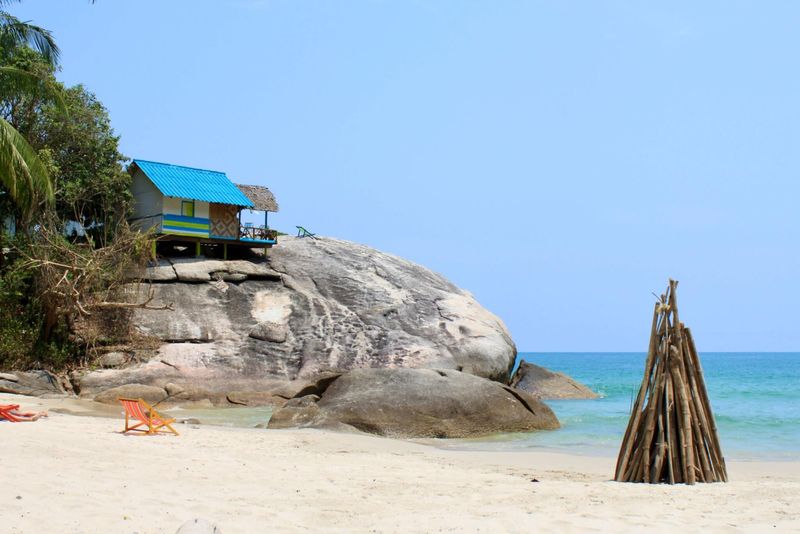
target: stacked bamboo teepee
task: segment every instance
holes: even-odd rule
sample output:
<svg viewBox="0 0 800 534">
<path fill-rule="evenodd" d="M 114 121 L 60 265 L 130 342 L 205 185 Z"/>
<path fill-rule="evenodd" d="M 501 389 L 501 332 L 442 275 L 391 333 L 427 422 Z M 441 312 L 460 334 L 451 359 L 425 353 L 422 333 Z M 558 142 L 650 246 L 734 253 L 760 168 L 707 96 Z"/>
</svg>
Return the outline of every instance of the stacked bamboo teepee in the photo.
<svg viewBox="0 0 800 534">
<path fill-rule="evenodd" d="M 722 482 L 727 481 L 726 469 L 719 442 L 715 421 L 707 394 L 702 370 L 691 332 L 679 320 L 676 293 L 677 282 L 670 279 L 668 289 L 656 303 L 644 376 L 621 447 L 614 480 L 628 482 L 669 483 Z"/>
</svg>

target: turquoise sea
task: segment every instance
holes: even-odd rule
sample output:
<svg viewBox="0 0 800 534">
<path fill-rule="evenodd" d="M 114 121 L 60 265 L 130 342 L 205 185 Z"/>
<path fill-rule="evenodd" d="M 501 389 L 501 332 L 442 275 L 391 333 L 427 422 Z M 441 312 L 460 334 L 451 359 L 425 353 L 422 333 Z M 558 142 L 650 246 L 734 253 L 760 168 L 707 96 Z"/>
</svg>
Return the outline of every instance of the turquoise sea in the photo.
<svg viewBox="0 0 800 534">
<path fill-rule="evenodd" d="M 701 353 L 700 357 L 719 431 L 723 452 L 727 458 L 739 460 L 800 460 L 800 353 Z M 445 444 L 438 442 L 438 446 L 473 449 L 510 450 L 541 448 L 584 454 L 616 456 L 627 424 L 633 399 L 638 392 L 644 370 L 645 353 L 520 353 L 522 359 L 571 376 L 602 395 L 601 399 L 548 401 L 562 423 L 562 429 L 550 432 L 498 436 L 488 440 L 451 440 Z"/>
<path fill-rule="evenodd" d="M 800 353 L 701 353 L 701 359 L 712 405 L 717 420 L 723 452 L 727 458 L 738 460 L 800 460 Z M 555 431 L 499 435 L 481 439 L 423 440 L 438 447 L 475 450 L 518 450 L 545 449 L 580 454 L 616 456 L 629 416 L 632 402 L 641 383 L 645 359 L 645 353 L 521 353 L 519 358 L 569 375 L 601 394 L 601 399 L 548 401 L 562 423 L 562 428 Z M 177 410 L 170 413 L 178 417 L 196 417 L 206 424 L 222 424 L 250 427 L 267 421 L 272 411 L 268 408 L 231 408 L 208 410 Z"/>
</svg>

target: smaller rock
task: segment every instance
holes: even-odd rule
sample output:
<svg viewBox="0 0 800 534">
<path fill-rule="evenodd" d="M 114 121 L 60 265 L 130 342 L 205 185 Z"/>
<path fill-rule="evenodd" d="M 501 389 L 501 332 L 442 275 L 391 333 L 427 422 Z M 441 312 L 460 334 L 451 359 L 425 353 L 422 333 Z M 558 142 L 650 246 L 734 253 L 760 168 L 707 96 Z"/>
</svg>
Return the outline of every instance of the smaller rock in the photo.
<svg viewBox="0 0 800 534">
<path fill-rule="evenodd" d="M 223 294 L 227 292 L 230 286 L 223 280 L 221 276 L 217 276 L 215 275 L 210 283 L 212 286 Z"/>
<path fill-rule="evenodd" d="M 320 400 L 321 396 L 314 394 L 310 394 L 287 401 L 286 405 L 293 407 L 307 407 L 312 405 L 316 403 Z"/>
<path fill-rule="evenodd" d="M 170 397 L 179 395 L 186 390 L 182 387 L 173 383 L 167 383 L 164 387 L 165 390 Z"/>
<path fill-rule="evenodd" d="M 319 399 L 317 395 L 309 395 L 289 400 L 282 408 L 275 410 L 267 428 L 282 428 L 303 427 L 337 429 L 349 428 L 353 430 L 390 437 L 407 438 L 465 438 L 500 433 L 555 429 L 560 426 L 555 414 L 542 402 L 524 391 L 516 390 L 497 382 L 452 370 L 398 368 L 394 369 L 362 368 L 343 374 L 329 385 Z"/>
<path fill-rule="evenodd" d="M 182 424 L 195 425 L 200 425 L 201 421 L 195 418 L 184 418 L 186 419 L 181 419 L 177 421 Z"/>
<path fill-rule="evenodd" d="M 276 323 L 267 321 L 258 324 L 253 328 L 249 334 L 250 337 L 261 340 L 278 343 L 282 343 L 286 341 L 288 335 L 286 326 Z"/>
<path fill-rule="evenodd" d="M 83 373 L 77 370 L 71 370 L 68 375 L 69 380 L 75 393 L 79 393 L 80 391 L 81 377 L 82 379 Z"/>
<path fill-rule="evenodd" d="M 221 534 L 221 531 L 217 525 L 200 518 L 195 518 L 184 523 L 176 532 L 176 534 Z"/>
<path fill-rule="evenodd" d="M 247 275 L 242 273 L 220 273 L 222 280 L 226 282 L 239 283 L 247 280 Z"/>
<path fill-rule="evenodd" d="M 66 393 L 71 394 L 75 394 L 75 391 L 73 385 L 68 376 L 64 375 L 59 375 L 59 383 L 61 387 Z"/>
<path fill-rule="evenodd" d="M 146 268 L 145 271 L 144 278 L 151 281 L 164 282 L 169 282 L 177 280 L 177 275 L 171 263 L 166 260 L 159 260 L 157 265 Z"/>
<path fill-rule="evenodd" d="M 329 371 L 320 373 L 310 379 L 292 396 L 297 397 L 301 397 L 309 395 L 315 395 L 321 397 L 328 387 L 337 379 L 342 375 L 342 373 Z"/>
<path fill-rule="evenodd" d="M 129 357 L 126 353 L 120 352 L 111 352 L 101 355 L 98 362 L 102 368 L 113 368 L 120 367 L 124 365 L 129 361 Z"/>
<path fill-rule="evenodd" d="M 6 374 L 17 380 L 10 380 L 0 377 L 0 393 L 7 393 L 34 396 L 39 396 L 47 394 L 62 395 L 66 394 L 60 380 L 56 375 L 44 370 L 36 370 L 27 372 L 20 372 L 12 374 Z"/>
<path fill-rule="evenodd" d="M 307 426 L 313 424 L 321 413 L 317 403 L 320 397 L 316 395 L 305 395 L 307 396 L 292 399 L 286 402 L 284 406 L 274 412 L 266 428 L 294 428 Z"/>
<path fill-rule="evenodd" d="M 255 278 L 281 280 L 281 274 L 275 271 L 266 263 L 258 263 L 246 260 L 232 260 L 227 262 L 227 270 L 232 274 L 241 274 L 245 275 L 249 278 Z"/>
<path fill-rule="evenodd" d="M 282 405 L 285 403 L 285 399 L 274 395 L 274 393 L 265 391 L 247 391 L 243 392 L 239 391 L 235 391 L 227 393 L 226 398 L 229 403 L 244 406 L 261 406 Z"/>
<path fill-rule="evenodd" d="M 537 365 L 522 360 L 509 385 L 518 389 L 525 391 L 534 396 L 541 399 L 594 399 L 600 396 L 583 384 L 562 373 L 553 371 Z"/>
<path fill-rule="evenodd" d="M 181 382 L 180 384 L 169 382 L 163 385 L 168 397 L 167 402 L 171 404 L 179 404 L 184 407 L 195 407 L 202 408 L 201 403 L 210 406 L 215 403 L 224 401 L 224 394 L 212 392 L 190 383 Z"/>
<path fill-rule="evenodd" d="M 198 260 L 194 258 L 175 258 L 172 261 L 178 280 L 182 282 L 209 282 L 211 279 L 211 273 L 218 271 L 227 271 L 225 262 L 217 260 Z"/>
<path fill-rule="evenodd" d="M 5 380 L 11 382 L 15 382 L 15 383 L 19 381 L 19 379 L 16 375 L 8 373 L 0 373 L 0 380 Z"/>
<path fill-rule="evenodd" d="M 109 404 L 117 404 L 119 398 L 125 398 L 142 399 L 151 404 L 161 402 L 167 398 L 167 392 L 162 388 L 140 384 L 128 384 L 116 387 L 104 391 L 94 397 L 94 401 Z"/>
</svg>

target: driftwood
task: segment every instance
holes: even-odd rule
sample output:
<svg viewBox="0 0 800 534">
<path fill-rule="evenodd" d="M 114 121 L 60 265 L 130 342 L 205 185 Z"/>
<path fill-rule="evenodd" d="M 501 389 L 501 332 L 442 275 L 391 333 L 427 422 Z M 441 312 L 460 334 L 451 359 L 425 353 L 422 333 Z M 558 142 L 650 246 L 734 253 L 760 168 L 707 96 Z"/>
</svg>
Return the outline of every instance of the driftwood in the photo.
<svg viewBox="0 0 800 534">
<path fill-rule="evenodd" d="M 108 314 L 117 311 L 122 312 L 139 309 L 172 310 L 172 304 L 153 304 L 154 292 L 151 286 L 144 299 L 138 288 L 131 288 L 129 284 L 129 272 L 139 270 L 150 256 L 149 235 L 130 230 L 125 225 L 118 228 L 114 241 L 102 248 L 96 248 L 90 243 L 72 243 L 66 238 L 58 225 L 53 222 L 46 222 L 39 226 L 22 245 L 14 248 L 19 260 L 13 265 L 19 274 L 33 277 L 33 292 L 42 309 L 43 322 L 42 339 L 47 342 L 60 323 L 65 326 L 67 331 L 73 334 L 76 330 L 76 322 L 101 312 Z"/>
<path fill-rule="evenodd" d="M 707 394 L 703 372 L 691 332 L 679 319 L 676 294 L 677 282 L 670 279 L 668 288 L 655 305 L 644 375 L 621 446 L 615 473 L 615 480 L 622 482 L 670 483 L 727 482 L 725 461 L 721 451 L 715 420 Z"/>
</svg>

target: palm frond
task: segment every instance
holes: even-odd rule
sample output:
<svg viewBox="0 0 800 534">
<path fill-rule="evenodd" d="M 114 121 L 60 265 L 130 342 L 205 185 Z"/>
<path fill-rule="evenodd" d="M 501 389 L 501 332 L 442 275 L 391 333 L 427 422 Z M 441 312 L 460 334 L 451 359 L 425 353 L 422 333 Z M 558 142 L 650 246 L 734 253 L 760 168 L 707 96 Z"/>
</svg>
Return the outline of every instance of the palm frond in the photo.
<svg viewBox="0 0 800 534">
<path fill-rule="evenodd" d="M 47 169 L 27 140 L 5 120 L 0 119 L 0 181 L 25 217 L 30 217 L 40 202 L 50 205 L 54 203 L 54 191 Z"/>
<path fill-rule="evenodd" d="M 16 67 L 8 66 L 0 66 L 0 79 L 11 84 L 18 92 L 33 96 L 37 94 L 43 95 L 52 101 L 58 110 L 63 111 L 67 109 L 62 87 L 59 83 L 48 77 Z"/>
<path fill-rule="evenodd" d="M 60 51 L 50 31 L 30 23 L 22 21 L 6 12 L 0 11 L 0 33 L 11 38 L 14 44 L 20 45 L 27 44 L 40 53 L 52 65 L 57 66 L 60 54 Z"/>
</svg>

